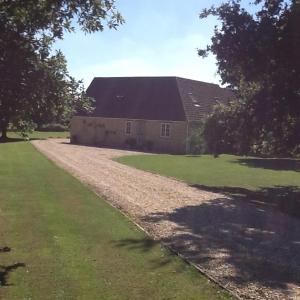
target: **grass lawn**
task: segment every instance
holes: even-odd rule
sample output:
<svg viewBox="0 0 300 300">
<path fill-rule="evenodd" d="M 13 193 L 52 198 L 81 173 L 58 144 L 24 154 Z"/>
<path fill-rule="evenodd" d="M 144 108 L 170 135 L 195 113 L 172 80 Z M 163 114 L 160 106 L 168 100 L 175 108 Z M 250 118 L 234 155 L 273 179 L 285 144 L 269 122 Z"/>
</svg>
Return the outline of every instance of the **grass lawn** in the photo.
<svg viewBox="0 0 300 300">
<path fill-rule="evenodd" d="M 138 156 L 128 156 L 117 159 L 120 162 L 144 170 L 176 178 L 185 181 L 191 185 L 205 190 L 223 193 L 233 197 L 249 200 L 255 200 L 262 204 L 273 206 L 285 212 L 295 216 L 300 217 L 300 160 L 286 159 L 267 159 L 251 157 L 244 157 L 229 155 L 222 155 L 218 158 L 208 155 L 197 156 L 169 155 L 140 155 Z"/>
<path fill-rule="evenodd" d="M 34 131 L 33 133 L 29 134 L 29 138 L 32 139 L 38 139 L 55 138 L 68 138 L 70 134 L 68 131 L 64 132 L 48 132 Z M 23 140 L 23 138 L 16 132 L 9 132 L 9 136 L 10 138 L 21 139 Z"/>
<path fill-rule="evenodd" d="M 226 299 L 231 298 L 228 294 L 210 282 L 196 270 L 149 238 L 130 221 L 66 172 L 56 166 L 41 154 L 28 142 L 11 142 L 0 144 L 0 273 L 0 299 L 22 299 L 27 300 L 54 299 L 80 299 L 84 300 L 105 299 Z"/>
</svg>

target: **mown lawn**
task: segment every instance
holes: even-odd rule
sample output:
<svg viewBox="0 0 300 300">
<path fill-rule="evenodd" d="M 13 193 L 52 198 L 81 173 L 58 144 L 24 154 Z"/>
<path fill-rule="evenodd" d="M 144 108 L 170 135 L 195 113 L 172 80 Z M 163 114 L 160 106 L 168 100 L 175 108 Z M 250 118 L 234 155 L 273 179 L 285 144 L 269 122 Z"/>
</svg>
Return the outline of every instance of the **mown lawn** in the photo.
<svg viewBox="0 0 300 300">
<path fill-rule="evenodd" d="M 25 299 L 29 300 L 52 299 L 81 299 L 85 300 L 96 299 L 230 299 L 229 295 L 208 280 L 193 268 L 149 238 L 130 221 L 67 173 L 56 166 L 41 154 L 28 142 L 15 142 L 10 139 L 10 143 L 0 143 L 0 285 L 0 299 Z"/>
<path fill-rule="evenodd" d="M 29 134 L 29 138 L 32 139 L 38 139 L 55 138 L 67 138 L 71 135 L 70 134 L 68 131 L 62 132 L 48 132 L 34 131 L 33 133 Z M 9 132 L 8 136 L 11 138 L 13 138 L 23 140 L 22 136 L 17 132 Z"/>
<path fill-rule="evenodd" d="M 223 193 L 236 198 L 254 201 L 258 203 L 272 206 L 292 215 L 300 217 L 300 160 L 292 159 L 269 159 L 228 155 L 222 155 L 216 159 L 210 155 L 195 156 L 171 155 L 141 155 L 137 156 L 130 156 L 119 158 L 118 161 L 125 164 L 144 170 L 176 178 L 184 181 L 195 187 L 210 191 Z"/>
</svg>

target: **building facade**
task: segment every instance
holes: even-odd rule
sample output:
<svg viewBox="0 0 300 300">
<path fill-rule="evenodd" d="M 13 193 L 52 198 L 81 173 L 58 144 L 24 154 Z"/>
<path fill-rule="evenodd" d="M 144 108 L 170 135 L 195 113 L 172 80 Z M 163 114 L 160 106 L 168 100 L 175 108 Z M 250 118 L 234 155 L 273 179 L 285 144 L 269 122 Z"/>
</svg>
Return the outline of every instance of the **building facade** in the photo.
<svg viewBox="0 0 300 300">
<path fill-rule="evenodd" d="M 90 115 L 82 115 L 74 116 L 71 121 L 71 143 L 109 147 L 138 149 L 149 151 L 169 153 L 189 153 L 189 143 L 193 128 L 196 128 L 203 118 L 211 109 L 214 104 L 220 101 L 228 101 L 232 94 L 229 90 L 223 89 L 216 85 L 177 77 L 113 77 L 111 78 L 95 78 L 87 90 L 87 94 L 95 99 L 95 111 Z"/>
</svg>

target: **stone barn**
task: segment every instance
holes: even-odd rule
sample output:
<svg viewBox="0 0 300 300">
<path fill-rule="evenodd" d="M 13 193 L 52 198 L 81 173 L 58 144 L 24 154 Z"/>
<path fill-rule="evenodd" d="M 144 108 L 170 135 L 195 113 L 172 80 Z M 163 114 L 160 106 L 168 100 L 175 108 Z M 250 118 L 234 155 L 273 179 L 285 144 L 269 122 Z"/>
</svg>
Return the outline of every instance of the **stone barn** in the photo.
<svg viewBox="0 0 300 300">
<path fill-rule="evenodd" d="M 95 111 L 90 115 L 75 115 L 71 121 L 71 142 L 80 144 L 124 148 L 135 148 L 150 151 L 170 153 L 187 153 L 190 149 L 190 137 L 193 130 L 212 109 L 213 105 L 219 102 L 226 102 L 234 95 L 230 90 L 214 84 L 176 77 L 98 77 L 93 79 L 87 90 L 87 95 L 95 99 Z"/>
</svg>

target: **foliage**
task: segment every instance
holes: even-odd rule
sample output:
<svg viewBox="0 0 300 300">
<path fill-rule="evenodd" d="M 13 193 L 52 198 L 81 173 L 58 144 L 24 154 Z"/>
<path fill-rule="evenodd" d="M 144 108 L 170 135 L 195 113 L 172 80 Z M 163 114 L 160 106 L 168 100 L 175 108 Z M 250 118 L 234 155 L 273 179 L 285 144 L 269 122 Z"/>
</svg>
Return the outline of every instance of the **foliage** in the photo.
<svg viewBox="0 0 300 300">
<path fill-rule="evenodd" d="M 195 124 L 194 126 L 190 125 L 190 130 L 191 132 L 188 137 L 187 142 L 189 146 L 189 153 L 194 154 L 202 154 L 206 152 L 207 148 L 207 146 L 203 138 L 203 129 L 204 131 L 203 123 L 199 123 L 201 124 Z"/>
<path fill-rule="evenodd" d="M 213 153 L 217 157 L 221 153 L 226 153 L 226 148 L 227 138 L 226 133 L 228 132 L 226 127 L 227 123 L 229 111 L 225 105 L 220 105 L 215 108 L 213 113 L 206 118 L 205 126 L 203 132 L 203 136 L 206 142 L 208 153 Z"/>
<path fill-rule="evenodd" d="M 149 152 L 153 151 L 154 143 L 152 140 L 146 140 L 143 146 L 144 150 L 149 151 Z"/>
<path fill-rule="evenodd" d="M 300 2 L 296 0 L 289 1 L 277 0 L 257 0 L 253 3 L 258 6 L 256 13 L 252 14 L 241 7 L 240 2 L 232 0 L 217 7 L 206 8 L 200 15 L 201 19 L 211 15 L 217 17 L 221 22 L 221 28 L 216 28 L 212 39 L 212 43 L 204 49 L 199 50 L 199 55 L 205 57 L 209 52 L 217 57 L 218 71 L 224 84 L 229 84 L 237 93 L 237 101 L 228 109 L 216 109 L 223 119 L 217 122 L 210 119 L 208 126 L 213 128 L 216 124 L 219 131 L 229 133 L 232 129 L 235 136 L 234 141 L 241 139 L 243 151 L 266 154 L 281 155 L 291 154 L 300 143 L 300 62 L 298 58 L 300 51 L 300 29 L 298 22 L 300 15 Z M 236 119 L 224 124 L 225 128 L 221 129 L 220 123 L 224 123 L 224 118 Z M 227 127 L 231 122 L 235 123 L 235 127 Z M 217 133 L 217 139 L 223 133 Z M 226 140 L 230 144 L 233 140 Z M 241 148 L 238 144 L 235 148 Z"/>
<path fill-rule="evenodd" d="M 1 1 L 0 6 L 0 119 L 0 128 L 5 139 L 8 125 L 10 122 L 17 124 L 20 120 L 28 122 L 34 121 L 38 124 L 52 122 L 66 122 L 74 112 L 80 109 L 90 109 L 90 100 L 85 96 L 81 82 L 78 82 L 68 74 L 65 58 L 59 50 L 55 53 L 51 52 L 51 48 L 55 40 L 63 38 L 64 31 L 74 31 L 73 23 L 77 22 L 82 30 L 88 33 L 96 31 L 103 30 L 105 21 L 109 28 L 115 28 L 124 21 L 114 5 L 114 0 L 100 1 L 85 1 L 73 0 L 69 1 L 37 0 L 31 0 L 25 1 L 17 0 L 15 1 Z"/>
<path fill-rule="evenodd" d="M 136 138 L 132 137 L 130 137 L 125 140 L 125 145 L 130 149 L 135 149 L 137 146 L 137 142 Z"/>
<path fill-rule="evenodd" d="M 34 132 L 35 128 L 36 128 L 36 124 L 33 122 L 29 120 L 24 120 L 20 119 L 15 125 L 15 126 L 13 129 L 19 132 L 21 136 L 25 139 L 29 139 L 29 134 Z"/>
<path fill-rule="evenodd" d="M 76 113 L 88 113 L 92 111 L 93 105 L 93 99 L 89 98 L 85 93 L 82 81 L 77 81 L 72 77 L 69 74 L 67 70 L 67 63 L 62 53 L 58 51 L 55 56 L 52 56 L 49 62 L 49 72 L 44 77 L 40 79 L 39 91 L 38 92 L 39 98 L 38 102 L 42 104 L 32 110 L 29 116 L 38 126 L 49 123 L 59 123 L 67 126 L 72 116 Z M 35 91 L 37 91 L 37 87 L 35 87 Z"/>
<path fill-rule="evenodd" d="M 14 131 L 9 130 L 8 135 L 7 141 L 11 141 L 11 142 L 19 140 L 21 136 L 23 142 L 24 140 L 39 139 L 58 138 L 69 138 L 69 131 L 41 131 L 35 130 L 33 131 L 29 129 L 23 133 L 19 131 L 14 130 Z"/>
<path fill-rule="evenodd" d="M 43 132 L 64 132 L 69 130 L 68 126 L 65 126 L 61 124 L 57 123 L 52 123 L 50 124 L 45 124 L 38 127 L 37 130 Z"/>
<path fill-rule="evenodd" d="M 217 155 L 221 153 L 235 153 L 239 155 L 244 155 L 252 152 L 257 155 L 260 151 L 252 151 L 252 145 L 254 142 L 251 133 L 252 128 L 249 125 L 250 113 L 247 109 L 247 99 L 255 94 L 258 88 L 255 84 L 251 85 L 242 81 L 236 98 L 226 103 L 222 103 L 215 105 L 212 113 L 206 118 L 203 131 L 203 136 L 206 143 L 208 152 Z"/>
</svg>

